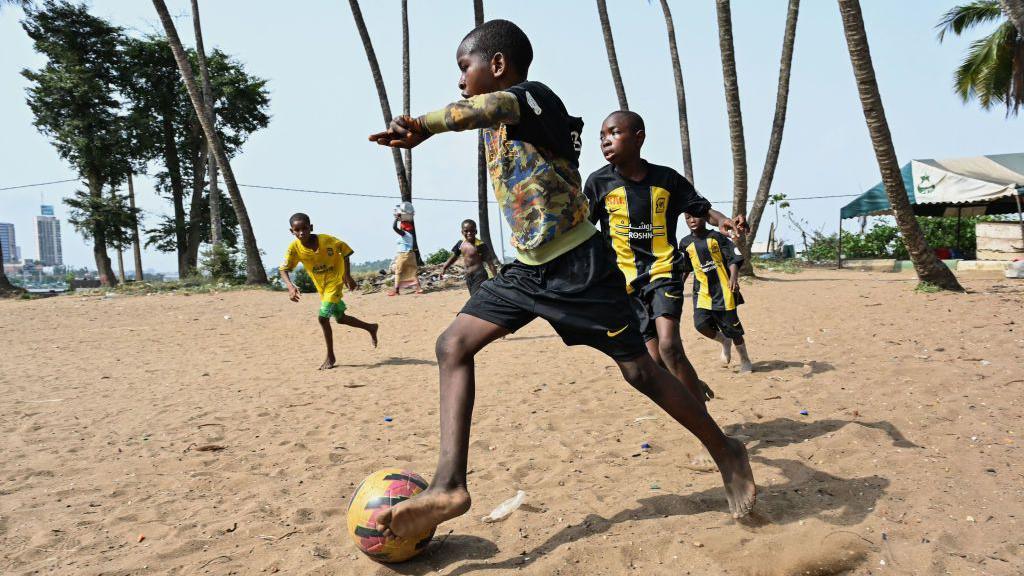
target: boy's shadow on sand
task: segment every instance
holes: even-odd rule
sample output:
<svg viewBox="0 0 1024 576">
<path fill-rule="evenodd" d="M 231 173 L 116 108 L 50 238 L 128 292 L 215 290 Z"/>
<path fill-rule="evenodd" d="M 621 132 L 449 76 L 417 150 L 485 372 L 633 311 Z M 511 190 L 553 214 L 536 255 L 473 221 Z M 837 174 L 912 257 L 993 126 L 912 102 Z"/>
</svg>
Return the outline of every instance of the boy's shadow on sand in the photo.
<svg viewBox="0 0 1024 576">
<path fill-rule="evenodd" d="M 849 526 L 861 523 L 873 509 L 890 484 L 888 479 L 877 475 L 849 478 L 838 477 L 811 467 L 798 460 L 768 458 L 756 455 L 764 446 L 783 446 L 833 432 L 853 422 L 838 420 L 825 420 L 807 423 L 783 418 L 744 426 L 730 426 L 729 434 L 740 432 L 760 437 L 762 441 L 748 448 L 752 461 L 776 468 L 786 477 L 787 483 L 761 487 L 754 514 L 741 524 L 755 528 L 767 525 L 786 525 L 813 517 L 832 525 Z M 525 554 L 494 563 L 474 561 L 456 567 L 448 576 L 458 576 L 482 570 L 513 570 L 527 567 L 543 556 L 564 545 L 591 538 L 623 522 L 661 519 L 667 516 L 686 516 L 716 511 L 725 514 L 728 510 L 722 487 L 689 494 L 663 494 L 637 500 L 638 506 L 621 511 L 609 518 L 590 513 L 580 524 L 565 527 Z M 392 567 L 401 574 L 424 574 L 432 570 L 440 570 L 454 563 L 473 558 L 491 558 L 499 552 L 497 546 L 484 539 L 469 536 L 453 537 L 443 545 L 434 544 L 421 559 L 407 565 Z M 893 439 L 893 445 L 910 448 L 917 447 L 888 422 L 855 423 L 884 431 Z"/>
<path fill-rule="evenodd" d="M 437 361 L 414 358 L 398 357 L 390 357 L 385 359 L 370 363 L 354 364 L 336 364 L 335 368 L 341 367 L 356 368 L 375 368 L 387 366 L 418 365 L 424 365 L 437 366 Z"/>
<path fill-rule="evenodd" d="M 811 378 L 815 375 L 834 370 L 834 366 L 831 363 L 816 361 L 805 362 L 780 360 L 771 360 L 767 361 L 759 361 L 753 363 L 753 372 L 760 373 L 785 370 L 791 368 L 803 368 L 808 367 L 811 369 L 801 374 L 805 378 Z"/>
</svg>

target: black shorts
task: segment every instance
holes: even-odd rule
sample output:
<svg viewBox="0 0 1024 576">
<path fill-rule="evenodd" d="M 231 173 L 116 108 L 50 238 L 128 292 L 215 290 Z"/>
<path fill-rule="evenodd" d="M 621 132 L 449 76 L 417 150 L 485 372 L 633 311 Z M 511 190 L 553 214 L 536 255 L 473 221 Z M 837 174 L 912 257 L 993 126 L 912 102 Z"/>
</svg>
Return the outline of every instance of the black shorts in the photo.
<svg viewBox="0 0 1024 576">
<path fill-rule="evenodd" d="M 727 338 L 733 339 L 744 335 L 744 330 L 738 316 L 736 309 L 726 311 L 724 310 L 709 310 L 701 308 L 694 308 L 694 325 L 699 330 L 703 327 L 705 327 L 719 331 Z"/>
<path fill-rule="evenodd" d="M 479 290 L 482 285 L 488 278 L 487 272 L 482 268 L 475 271 L 467 273 L 465 277 L 466 284 L 471 296 L 475 294 Z"/>
<path fill-rule="evenodd" d="M 599 234 L 596 234 L 568 252 L 543 265 L 531 266 L 517 260 L 502 267 L 498 275 L 481 286 L 460 312 L 492 323 L 514 332 L 538 317 L 548 321 L 567 345 L 588 345 L 615 359 L 625 360 L 647 353 L 625 286 L 624 276 L 615 264 L 611 250 Z"/>
<path fill-rule="evenodd" d="M 657 339 L 656 317 L 668 317 L 674 319 L 678 322 L 682 314 L 684 298 L 683 297 L 684 289 L 681 282 L 667 279 L 662 279 L 654 282 L 633 293 L 631 298 L 634 311 L 639 321 L 639 327 L 645 341 Z"/>
</svg>

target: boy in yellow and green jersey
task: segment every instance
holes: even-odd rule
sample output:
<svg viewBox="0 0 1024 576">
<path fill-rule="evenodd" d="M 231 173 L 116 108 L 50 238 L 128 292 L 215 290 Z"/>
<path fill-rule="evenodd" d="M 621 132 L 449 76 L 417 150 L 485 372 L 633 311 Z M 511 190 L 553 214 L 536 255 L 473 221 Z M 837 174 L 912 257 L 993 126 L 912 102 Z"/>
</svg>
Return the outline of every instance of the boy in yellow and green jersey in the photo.
<svg viewBox="0 0 1024 576">
<path fill-rule="evenodd" d="M 289 219 L 290 231 L 296 238 L 287 249 L 284 263 L 279 268 L 280 277 L 288 290 L 290 299 L 295 302 L 300 301 L 299 290 L 292 282 L 289 274 L 300 262 L 312 280 L 321 299 L 318 320 L 323 333 L 328 355 L 319 370 L 332 369 L 336 362 L 333 345 L 333 336 L 330 320 L 333 316 L 338 323 L 365 330 L 369 333 L 373 347 L 377 346 L 378 324 L 364 322 L 346 313 L 346 305 L 343 298 L 343 288 L 356 289 L 356 284 L 350 273 L 349 259 L 353 251 L 346 243 L 330 235 L 312 233 L 313 227 L 307 214 L 297 212 Z"/>
<path fill-rule="evenodd" d="M 607 354 L 617 364 L 626 380 L 695 434 L 708 449 L 721 472 L 731 512 L 736 518 L 749 514 L 755 499 L 755 487 L 744 444 L 725 436 L 697 398 L 649 356 L 630 305 L 623 276 L 614 263 L 614 257 L 590 220 L 578 166 L 583 121 L 569 114 L 560 98 L 546 85 L 526 78 L 534 54 L 529 39 L 517 25 L 503 19 L 483 23 L 462 39 L 456 54 L 463 99 L 420 117 L 401 116 L 392 120 L 387 130 L 370 136 L 369 140 L 385 146 L 411 148 L 442 132 L 482 129 L 489 171 L 499 207 L 509 226 L 518 257 L 481 285 L 435 344 L 440 375 L 440 457 L 429 489 L 378 516 L 378 531 L 384 536 L 414 537 L 468 511 L 471 503 L 466 481 L 470 426 L 475 392 L 474 357 L 486 345 L 521 328 L 539 316 L 548 322 L 568 345 L 585 344 Z M 551 352 L 542 347 L 535 352 L 541 360 Z"/>
</svg>

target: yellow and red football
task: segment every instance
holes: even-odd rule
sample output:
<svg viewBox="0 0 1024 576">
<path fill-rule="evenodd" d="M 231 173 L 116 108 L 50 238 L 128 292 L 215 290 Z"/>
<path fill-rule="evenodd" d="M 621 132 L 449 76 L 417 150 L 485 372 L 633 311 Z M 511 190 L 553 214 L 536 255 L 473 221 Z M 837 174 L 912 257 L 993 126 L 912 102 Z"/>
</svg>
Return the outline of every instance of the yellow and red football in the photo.
<svg viewBox="0 0 1024 576">
<path fill-rule="evenodd" d="M 405 561 L 417 555 L 426 548 L 434 534 L 434 529 L 412 538 L 401 538 L 394 536 L 385 537 L 377 526 L 377 518 L 392 507 L 412 497 L 426 489 L 428 484 L 423 478 L 414 472 L 395 468 L 380 470 L 372 473 L 362 481 L 350 499 L 347 515 L 348 532 L 359 550 L 374 560 L 388 563 Z"/>
</svg>

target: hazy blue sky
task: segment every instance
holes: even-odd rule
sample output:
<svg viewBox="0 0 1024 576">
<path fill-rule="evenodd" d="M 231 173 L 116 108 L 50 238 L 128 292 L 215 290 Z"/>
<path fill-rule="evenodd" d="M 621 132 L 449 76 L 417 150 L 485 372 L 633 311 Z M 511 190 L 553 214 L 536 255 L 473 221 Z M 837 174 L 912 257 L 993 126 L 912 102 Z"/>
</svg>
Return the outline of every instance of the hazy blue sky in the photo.
<svg viewBox="0 0 1024 576">
<path fill-rule="evenodd" d="M 240 183 L 398 196 L 390 154 L 365 140 L 383 125 L 379 104 L 347 1 L 303 1 L 302 6 L 222 0 L 202 4 L 206 44 L 238 57 L 252 73 L 269 79 L 272 119 L 268 128 L 254 135 L 232 166 Z M 943 0 L 862 0 L 876 70 L 900 161 L 1021 151 L 1022 119 L 1005 119 L 1003 109 L 984 112 L 951 94 L 952 74 L 970 40 L 988 31 L 979 29 L 967 39 L 937 43 L 933 24 L 956 2 Z M 879 176 L 858 100 L 835 1 L 812 0 L 803 2 L 797 36 L 788 121 L 774 190 L 792 196 L 855 193 L 878 182 Z M 536 49 L 531 78 L 547 83 L 586 124 L 581 170 L 584 176 L 603 165 L 596 136 L 602 118 L 617 107 L 594 2 L 587 0 L 485 1 L 487 18 L 509 18 L 524 28 Z M 696 185 L 711 200 L 729 200 L 732 189 L 732 169 L 713 1 L 674 1 L 673 8 L 687 92 Z M 648 121 L 647 159 L 682 170 L 674 91 L 663 18 L 657 1 L 611 0 L 609 10 L 630 105 Z M 242 189 L 267 266 L 277 264 L 289 239 L 286 218 L 296 210 L 310 213 L 317 230 L 338 235 L 355 247 L 354 262 L 389 257 L 395 250 L 390 224 L 393 201 L 249 189 Z M 70 178 L 76 176 L 32 125 L 20 70 L 43 64 L 20 26 L 21 11 L 6 7 L 0 18 L 0 187 Z M 786 3 L 782 0 L 734 0 L 732 6 L 752 197 L 760 175 L 772 119 Z M 411 0 L 413 113 L 424 113 L 458 97 L 454 48 L 472 25 L 472 2 Z M 476 195 L 475 134 L 436 136 L 414 152 L 414 196 L 471 199 Z M 32 223 L 42 194 L 63 222 L 65 262 L 93 267 L 91 249 L 66 222 L 66 209 L 60 201 L 77 187 L 72 183 L 0 193 L 0 221 L 15 223 L 23 257 L 37 257 Z M 363 0 L 363 8 L 396 113 L 401 105 L 399 0 Z M 424 251 L 452 245 L 460 220 L 477 215 L 473 204 L 418 202 L 417 219 Z M 96 0 L 91 10 L 136 34 L 162 31 L 150 1 Z M 834 231 L 841 199 L 793 202 L 793 211 L 816 227 Z M 140 177 L 135 189 L 149 224 L 170 211 L 170 202 L 155 196 L 148 178 Z M 193 42 L 188 1 L 167 0 L 185 42 Z M 173 271 L 175 256 L 146 251 L 144 266 Z"/>
</svg>

